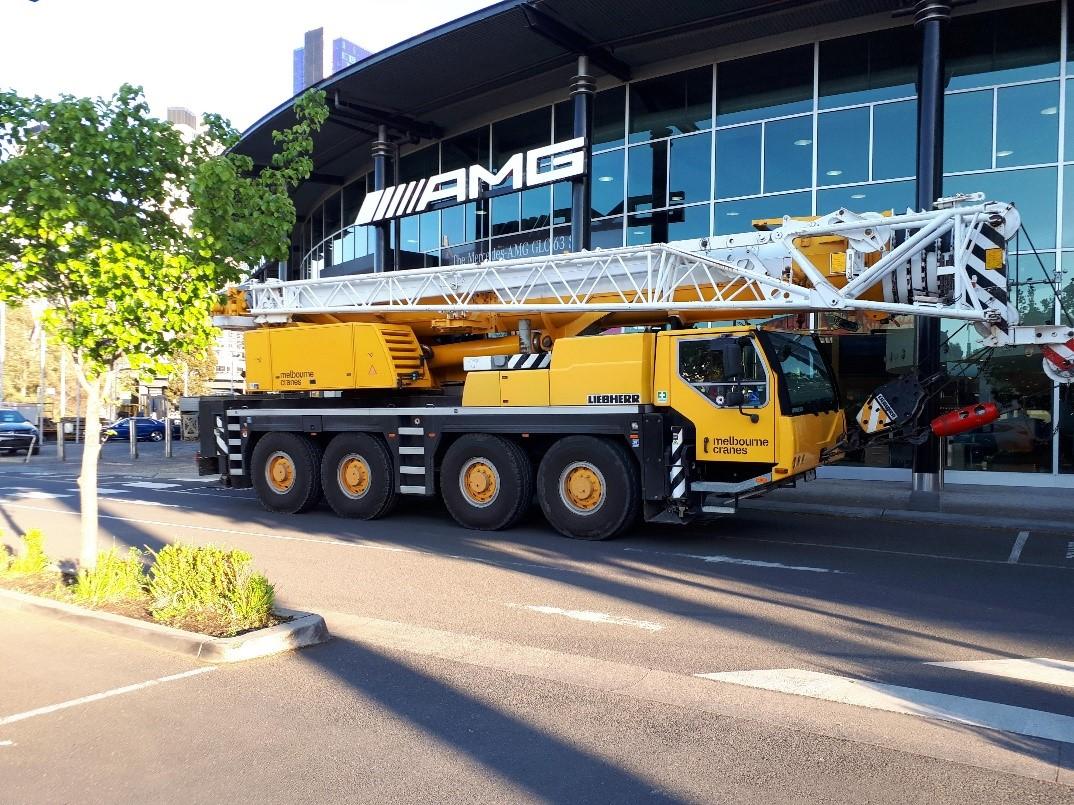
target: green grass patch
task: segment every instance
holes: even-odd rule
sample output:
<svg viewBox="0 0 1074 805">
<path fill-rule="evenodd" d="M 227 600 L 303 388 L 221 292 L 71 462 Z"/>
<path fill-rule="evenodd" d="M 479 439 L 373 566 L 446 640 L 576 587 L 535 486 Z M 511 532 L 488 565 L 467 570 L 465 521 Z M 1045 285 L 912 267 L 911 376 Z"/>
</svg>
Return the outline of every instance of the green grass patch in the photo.
<svg viewBox="0 0 1074 805">
<path fill-rule="evenodd" d="M 0 559 L 0 566 L 4 575 L 11 576 L 26 576 L 42 573 L 50 569 L 52 562 L 44 552 L 43 547 L 44 536 L 39 529 L 31 529 L 22 535 L 22 550 L 13 557 L 8 554 L 6 550 L 2 551 L 4 557 Z"/>
<path fill-rule="evenodd" d="M 145 555 L 141 550 L 131 547 L 124 558 L 114 549 L 100 552 L 94 570 L 81 569 L 71 587 L 71 593 L 75 601 L 88 606 L 97 607 L 104 604 L 142 600 L 146 598 L 148 581 L 144 568 Z"/>
</svg>

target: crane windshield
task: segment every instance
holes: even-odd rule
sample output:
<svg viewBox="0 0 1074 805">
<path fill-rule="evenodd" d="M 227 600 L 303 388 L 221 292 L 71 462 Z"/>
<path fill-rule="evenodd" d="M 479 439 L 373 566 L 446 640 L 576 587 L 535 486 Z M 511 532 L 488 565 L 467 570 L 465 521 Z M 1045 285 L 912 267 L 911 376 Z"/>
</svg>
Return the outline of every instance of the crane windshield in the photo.
<svg viewBox="0 0 1074 805">
<path fill-rule="evenodd" d="M 771 358 L 778 365 L 782 375 L 791 415 L 832 410 L 839 408 L 830 368 L 819 350 L 813 337 L 809 335 L 768 331 L 763 334 L 768 343 Z"/>
</svg>

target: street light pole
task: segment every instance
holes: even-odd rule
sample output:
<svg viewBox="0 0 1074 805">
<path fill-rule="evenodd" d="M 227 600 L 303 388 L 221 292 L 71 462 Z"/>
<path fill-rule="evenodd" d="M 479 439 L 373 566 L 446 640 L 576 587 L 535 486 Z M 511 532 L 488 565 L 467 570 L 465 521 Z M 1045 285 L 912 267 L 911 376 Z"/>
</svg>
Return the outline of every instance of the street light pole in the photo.
<svg viewBox="0 0 1074 805">
<path fill-rule="evenodd" d="M 918 210 L 931 210 L 937 198 L 942 197 L 943 163 L 945 62 L 944 40 L 952 6 L 951 0 L 918 0 L 915 7 L 914 25 L 919 30 L 921 47 L 918 68 L 918 103 L 916 199 Z M 943 464 L 940 439 L 930 432 L 927 441 L 914 447 L 912 476 L 911 507 L 938 511 L 943 481 Z M 940 343 L 940 320 L 918 316 L 916 320 L 916 335 L 917 367 L 921 377 L 933 377 L 941 368 Z M 938 415 L 937 401 L 934 395 L 927 400 L 921 415 L 923 421 L 929 422 Z"/>
</svg>

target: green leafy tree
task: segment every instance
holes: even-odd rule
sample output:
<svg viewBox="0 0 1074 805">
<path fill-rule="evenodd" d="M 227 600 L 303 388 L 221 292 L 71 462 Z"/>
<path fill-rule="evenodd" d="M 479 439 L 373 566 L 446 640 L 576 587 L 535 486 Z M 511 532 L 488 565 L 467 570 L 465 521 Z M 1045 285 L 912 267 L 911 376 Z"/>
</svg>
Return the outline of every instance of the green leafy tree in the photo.
<svg viewBox="0 0 1074 805">
<path fill-rule="evenodd" d="M 175 358 L 208 348 L 212 338 L 211 309 L 218 289 L 239 278 L 244 267 L 284 257 L 296 214 L 287 192 L 310 174 L 313 135 L 327 117 L 323 93 L 310 92 L 295 102 L 296 125 L 273 135 L 278 149 L 269 166 L 257 172 L 250 158 L 227 151 L 239 136 L 220 116 L 209 117 L 207 131 L 188 143 L 171 124 L 151 116 L 139 88 L 124 84 L 110 99 L 23 97 L 14 92 L 0 92 L 0 300 L 18 304 L 43 299 L 49 306 L 43 321 L 52 341 L 70 350 L 77 378 L 85 392 L 87 422 L 97 421 L 104 401 L 112 396 L 121 362 L 133 370 L 163 374 Z M 81 564 L 94 568 L 97 555 L 97 463 L 100 447 L 96 429 L 88 427 L 80 477 L 82 524 Z M 182 211 L 190 209 L 188 225 Z"/>
</svg>

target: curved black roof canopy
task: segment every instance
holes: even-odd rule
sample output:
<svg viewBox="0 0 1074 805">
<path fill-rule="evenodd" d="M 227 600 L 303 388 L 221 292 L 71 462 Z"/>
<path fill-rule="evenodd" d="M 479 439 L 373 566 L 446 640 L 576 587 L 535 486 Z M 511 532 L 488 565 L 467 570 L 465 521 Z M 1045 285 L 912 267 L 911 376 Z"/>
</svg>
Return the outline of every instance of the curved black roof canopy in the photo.
<svg viewBox="0 0 1074 805">
<path fill-rule="evenodd" d="M 899 0 L 599 0 L 506 0 L 383 50 L 321 81 L 316 87 L 327 92 L 332 115 L 315 138 L 314 175 L 295 192 L 296 210 L 301 221 L 330 185 L 340 185 L 354 166 L 356 149 L 367 155 L 378 124 L 387 124 L 394 140 L 421 142 L 498 107 L 560 89 L 565 95 L 580 52 L 588 53 L 593 71 L 626 80 L 636 68 L 721 46 L 870 14 L 890 13 L 904 4 Z M 271 131 L 293 124 L 292 98 L 266 115 L 246 131 L 235 150 L 250 155 L 256 164 L 267 164 L 274 149 Z"/>
</svg>

